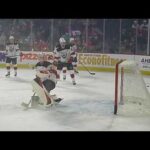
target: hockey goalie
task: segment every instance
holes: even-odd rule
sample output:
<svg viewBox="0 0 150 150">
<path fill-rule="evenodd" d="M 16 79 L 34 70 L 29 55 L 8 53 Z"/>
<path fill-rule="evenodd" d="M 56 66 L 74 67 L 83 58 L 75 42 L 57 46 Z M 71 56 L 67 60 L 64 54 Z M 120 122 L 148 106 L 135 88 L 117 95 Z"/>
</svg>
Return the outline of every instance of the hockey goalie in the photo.
<svg viewBox="0 0 150 150">
<path fill-rule="evenodd" d="M 57 75 L 56 66 L 52 63 L 46 60 L 46 55 L 43 53 L 42 53 L 38 55 L 38 58 L 39 62 L 35 65 L 36 73 L 36 77 L 31 83 L 33 88 L 34 94 L 35 92 L 34 96 L 32 96 L 31 101 L 31 107 L 33 103 L 35 107 L 35 100 L 37 106 L 37 103 L 45 106 L 48 107 L 54 104 L 58 103 L 63 99 L 57 97 L 56 95 L 51 95 L 50 92 L 52 90 L 56 87 L 57 80 L 56 77 Z M 36 93 L 37 96 L 35 96 Z"/>
</svg>

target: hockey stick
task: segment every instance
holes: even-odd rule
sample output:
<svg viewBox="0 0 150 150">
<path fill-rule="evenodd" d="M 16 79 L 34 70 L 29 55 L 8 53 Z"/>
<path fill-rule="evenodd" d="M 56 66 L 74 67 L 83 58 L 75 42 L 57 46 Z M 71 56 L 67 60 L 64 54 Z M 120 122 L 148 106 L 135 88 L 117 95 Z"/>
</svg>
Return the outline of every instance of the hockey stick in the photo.
<svg viewBox="0 0 150 150">
<path fill-rule="evenodd" d="M 96 75 L 95 74 L 94 72 L 90 72 L 86 66 L 84 66 L 80 61 L 81 64 L 86 70 L 87 71 L 92 75 Z"/>
</svg>

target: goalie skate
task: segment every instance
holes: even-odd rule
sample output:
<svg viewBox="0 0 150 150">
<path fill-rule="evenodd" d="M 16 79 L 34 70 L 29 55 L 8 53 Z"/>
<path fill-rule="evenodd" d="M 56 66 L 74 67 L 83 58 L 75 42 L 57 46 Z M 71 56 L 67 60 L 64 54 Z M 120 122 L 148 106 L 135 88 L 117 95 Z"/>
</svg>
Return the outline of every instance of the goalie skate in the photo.
<svg viewBox="0 0 150 150">
<path fill-rule="evenodd" d="M 57 98 L 59 99 L 54 100 L 54 102 L 59 103 L 60 103 L 60 101 L 64 100 L 61 98 Z"/>
</svg>

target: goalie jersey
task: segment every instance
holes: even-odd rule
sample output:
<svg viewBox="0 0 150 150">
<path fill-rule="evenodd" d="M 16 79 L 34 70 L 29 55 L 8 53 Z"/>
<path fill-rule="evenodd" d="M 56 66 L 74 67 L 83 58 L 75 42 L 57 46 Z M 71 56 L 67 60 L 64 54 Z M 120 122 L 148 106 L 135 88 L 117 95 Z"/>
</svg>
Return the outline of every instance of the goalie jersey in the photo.
<svg viewBox="0 0 150 150">
<path fill-rule="evenodd" d="M 12 58 L 16 58 L 19 54 L 19 45 L 16 43 L 7 43 L 6 46 L 6 56 Z"/>
<path fill-rule="evenodd" d="M 44 62 L 39 62 L 35 65 L 36 69 L 36 73 L 37 71 L 36 76 L 37 76 L 42 80 L 40 81 L 44 81 L 48 79 L 52 81 L 56 84 L 57 82 L 56 75 L 57 77 L 57 70 L 56 72 L 55 68 L 52 63 L 51 63 L 47 61 L 42 61 Z"/>
<path fill-rule="evenodd" d="M 72 63 L 73 58 L 76 56 L 74 51 L 72 49 L 70 44 L 64 46 L 66 47 L 62 48 L 60 44 L 58 44 L 55 49 L 54 51 L 55 57 L 55 61 L 59 62 L 57 61 L 64 63 Z"/>
</svg>

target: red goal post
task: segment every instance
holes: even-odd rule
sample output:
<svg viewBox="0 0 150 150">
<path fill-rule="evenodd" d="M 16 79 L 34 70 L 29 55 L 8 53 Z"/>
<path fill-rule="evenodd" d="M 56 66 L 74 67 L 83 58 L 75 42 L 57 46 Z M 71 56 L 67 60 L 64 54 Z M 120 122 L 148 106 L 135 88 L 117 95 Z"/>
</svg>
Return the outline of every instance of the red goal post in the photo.
<svg viewBox="0 0 150 150">
<path fill-rule="evenodd" d="M 119 64 L 123 62 L 125 60 L 120 60 L 120 61 L 116 63 L 115 70 L 115 96 L 114 109 L 114 114 L 117 114 L 118 104 L 118 80 L 119 68 Z"/>
<path fill-rule="evenodd" d="M 147 87 L 142 74 L 141 73 L 140 68 L 138 62 L 131 60 L 121 60 L 117 62 L 115 68 L 115 91 L 114 108 L 114 112 L 115 116 L 118 112 L 121 115 L 135 115 L 139 114 L 141 115 L 146 114 L 150 115 L 150 93 Z"/>
</svg>

